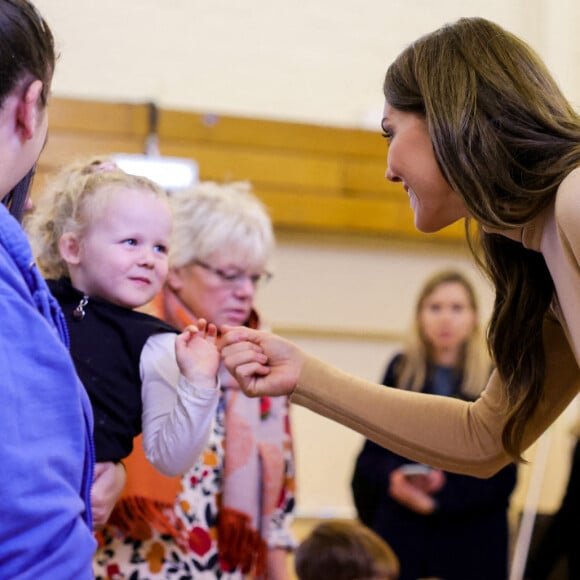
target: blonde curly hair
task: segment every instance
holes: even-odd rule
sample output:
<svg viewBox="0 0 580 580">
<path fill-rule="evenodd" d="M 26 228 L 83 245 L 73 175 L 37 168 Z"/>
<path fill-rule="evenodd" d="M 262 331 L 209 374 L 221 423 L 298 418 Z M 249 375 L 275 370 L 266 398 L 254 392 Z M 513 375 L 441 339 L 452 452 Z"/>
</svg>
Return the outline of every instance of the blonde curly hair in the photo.
<svg viewBox="0 0 580 580">
<path fill-rule="evenodd" d="M 158 197 L 168 199 L 166 191 L 150 180 L 146 178 L 125 173 L 110 159 L 105 157 L 92 157 L 86 160 L 74 162 L 64 168 L 48 185 L 41 195 L 35 208 L 25 221 L 24 226 L 29 238 L 38 268 L 44 277 L 55 279 L 69 274 L 67 263 L 60 256 L 59 241 L 64 233 L 73 232 L 81 236 L 86 228 L 99 216 L 111 197 L 127 189 L 136 189 L 151 193 Z"/>
</svg>

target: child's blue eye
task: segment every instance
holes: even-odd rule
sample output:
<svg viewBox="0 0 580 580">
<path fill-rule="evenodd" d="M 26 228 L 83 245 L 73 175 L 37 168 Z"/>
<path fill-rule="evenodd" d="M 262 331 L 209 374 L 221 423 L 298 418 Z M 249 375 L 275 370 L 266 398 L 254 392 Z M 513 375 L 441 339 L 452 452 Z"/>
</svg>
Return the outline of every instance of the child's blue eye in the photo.
<svg viewBox="0 0 580 580">
<path fill-rule="evenodd" d="M 123 241 L 123 243 L 130 246 L 134 246 L 137 245 L 137 241 L 138 240 L 130 238 L 132 239 L 127 239 Z"/>
<path fill-rule="evenodd" d="M 155 251 L 163 254 L 167 254 L 168 253 L 168 249 L 167 246 L 160 244 L 154 246 Z"/>
</svg>

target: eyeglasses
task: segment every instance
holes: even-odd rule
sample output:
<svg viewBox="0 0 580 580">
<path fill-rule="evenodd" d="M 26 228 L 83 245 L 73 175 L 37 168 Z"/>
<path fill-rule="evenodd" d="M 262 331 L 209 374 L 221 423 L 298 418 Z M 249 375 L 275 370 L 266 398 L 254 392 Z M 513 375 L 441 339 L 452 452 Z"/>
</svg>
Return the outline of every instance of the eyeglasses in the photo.
<svg viewBox="0 0 580 580">
<path fill-rule="evenodd" d="M 240 271 L 228 272 L 218 268 L 215 268 L 205 262 L 198 260 L 194 260 L 193 263 L 218 276 L 221 281 L 225 286 L 234 287 L 241 286 L 245 280 L 249 279 L 254 288 L 266 285 L 273 277 L 272 273 L 265 271 L 259 274 L 248 274 Z"/>
</svg>

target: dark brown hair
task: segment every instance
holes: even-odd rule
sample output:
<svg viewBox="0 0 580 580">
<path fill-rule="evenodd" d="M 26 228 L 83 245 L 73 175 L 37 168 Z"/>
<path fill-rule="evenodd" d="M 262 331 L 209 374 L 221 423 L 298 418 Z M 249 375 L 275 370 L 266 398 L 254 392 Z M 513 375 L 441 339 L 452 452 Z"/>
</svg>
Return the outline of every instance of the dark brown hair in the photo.
<svg viewBox="0 0 580 580">
<path fill-rule="evenodd" d="M 0 107 L 6 97 L 16 88 L 17 84 L 28 77 L 32 80 L 37 79 L 43 81 L 42 102 L 46 106 L 55 64 L 55 53 L 53 36 L 47 24 L 34 6 L 26 0 L 0 0 Z"/>
<path fill-rule="evenodd" d="M 340 520 L 332 520 L 318 525 L 300 545 L 295 554 L 295 569 L 299 580 L 396 580 L 399 575 L 399 562 L 394 552 L 386 542 L 371 530 L 356 521 Z"/>
<path fill-rule="evenodd" d="M 545 359 L 542 332 L 543 319 L 554 296 L 554 285 L 542 255 L 498 234 L 484 233 L 481 228 L 509 229 L 524 226 L 554 201 L 558 187 L 567 174 L 580 164 L 580 119 L 563 95 L 543 63 L 525 43 L 497 25 L 482 18 L 464 18 L 419 39 L 401 53 L 387 71 L 383 89 L 386 100 L 394 108 L 423 116 L 426 120 L 439 167 L 452 188 L 461 195 L 470 213 L 479 223 L 483 258 L 480 262 L 495 286 L 496 297 L 488 331 L 488 343 L 507 395 L 508 411 L 502 437 L 504 448 L 514 457 L 520 457 L 525 426 L 541 400 L 545 375 Z M 477 256 L 479 249 L 471 239 L 472 249 Z"/>
</svg>

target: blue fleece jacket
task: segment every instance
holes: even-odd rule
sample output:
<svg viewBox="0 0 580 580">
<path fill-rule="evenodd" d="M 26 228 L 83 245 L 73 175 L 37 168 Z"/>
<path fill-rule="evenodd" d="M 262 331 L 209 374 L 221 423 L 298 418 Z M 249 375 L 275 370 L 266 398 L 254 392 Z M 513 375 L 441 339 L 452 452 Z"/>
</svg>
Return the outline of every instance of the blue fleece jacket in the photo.
<svg viewBox="0 0 580 580">
<path fill-rule="evenodd" d="M 95 547 L 90 510 L 90 489 L 93 473 L 92 415 L 88 398 L 76 373 L 67 348 L 68 339 L 62 313 L 34 265 L 29 244 L 18 222 L 0 204 L 0 578 L 78 580 L 93 578 L 91 562 Z"/>
</svg>

